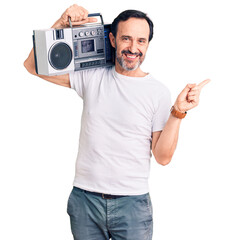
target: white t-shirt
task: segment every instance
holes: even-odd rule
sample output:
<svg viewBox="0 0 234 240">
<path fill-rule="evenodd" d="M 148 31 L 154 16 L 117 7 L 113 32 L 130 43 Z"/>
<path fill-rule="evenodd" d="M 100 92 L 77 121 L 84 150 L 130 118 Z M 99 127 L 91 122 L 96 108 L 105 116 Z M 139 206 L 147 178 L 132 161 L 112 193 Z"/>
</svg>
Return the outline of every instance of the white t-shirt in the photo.
<svg viewBox="0 0 234 240">
<path fill-rule="evenodd" d="M 115 67 L 108 68 L 100 68 L 70 73 L 70 82 L 71 86 L 83 100 L 83 109 L 79 142 L 79 147 L 76 164 L 76 173 L 74 181 L 74 186 L 90 191 L 118 195 L 139 195 L 149 192 L 148 181 L 150 167 L 152 132 L 162 130 L 169 116 L 171 104 L 170 93 L 164 85 L 155 79 L 149 74 L 144 77 L 130 77 L 120 74 L 115 71 Z"/>
</svg>

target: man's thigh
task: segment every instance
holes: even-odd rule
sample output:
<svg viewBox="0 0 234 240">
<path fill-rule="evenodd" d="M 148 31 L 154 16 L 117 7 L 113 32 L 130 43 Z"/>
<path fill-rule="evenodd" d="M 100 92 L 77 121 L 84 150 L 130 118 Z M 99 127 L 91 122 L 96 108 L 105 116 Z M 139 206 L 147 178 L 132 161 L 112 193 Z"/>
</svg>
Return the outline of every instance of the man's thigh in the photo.
<svg viewBox="0 0 234 240">
<path fill-rule="evenodd" d="M 105 211 L 105 206 L 103 200 L 100 198 L 87 194 L 83 190 L 74 187 L 69 197 L 67 211 L 70 217 L 71 229 L 74 239 L 75 240 L 109 240 L 109 235 L 105 225 L 105 218 L 106 220 Z"/>
<path fill-rule="evenodd" d="M 109 222 L 110 223 L 108 228 L 111 234 L 113 240 L 152 240 L 153 230 L 153 209 L 149 193 L 145 194 L 136 196 L 129 196 L 121 198 L 116 199 L 115 206 L 116 210 L 112 212 L 112 217 Z"/>
</svg>

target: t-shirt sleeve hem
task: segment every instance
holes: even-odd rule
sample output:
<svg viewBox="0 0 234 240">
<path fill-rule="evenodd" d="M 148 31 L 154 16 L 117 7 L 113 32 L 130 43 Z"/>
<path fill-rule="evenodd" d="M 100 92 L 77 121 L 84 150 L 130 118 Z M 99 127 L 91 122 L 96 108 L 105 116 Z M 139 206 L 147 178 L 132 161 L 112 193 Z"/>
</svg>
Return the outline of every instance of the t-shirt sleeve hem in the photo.
<svg viewBox="0 0 234 240">
<path fill-rule="evenodd" d="M 162 127 L 153 128 L 152 131 L 152 132 L 156 132 L 161 131 L 164 129 L 164 126 L 160 126 Z"/>
<path fill-rule="evenodd" d="M 69 74 L 69 79 L 71 88 L 74 89 L 74 74 L 75 73 L 71 72 Z"/>
</svg>

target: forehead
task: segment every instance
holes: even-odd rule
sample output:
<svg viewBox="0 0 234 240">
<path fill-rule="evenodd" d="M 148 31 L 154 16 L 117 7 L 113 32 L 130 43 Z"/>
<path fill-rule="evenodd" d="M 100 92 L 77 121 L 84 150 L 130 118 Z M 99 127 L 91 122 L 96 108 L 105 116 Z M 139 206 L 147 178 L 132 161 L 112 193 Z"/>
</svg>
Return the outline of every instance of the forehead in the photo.
<svg viewBox="0 0 234 240">
<path fill-rule="evenodd" d="M 144 19 L 135 18 L 131 18 L 126 21 L 121 21 L 118 23 L 117 36 L 117 37 L 119 36 L 120 37 L 124 35 L 140 38 L 144 38 L 148 39 L 150 31 L 148 22 Z"/>
</svg>

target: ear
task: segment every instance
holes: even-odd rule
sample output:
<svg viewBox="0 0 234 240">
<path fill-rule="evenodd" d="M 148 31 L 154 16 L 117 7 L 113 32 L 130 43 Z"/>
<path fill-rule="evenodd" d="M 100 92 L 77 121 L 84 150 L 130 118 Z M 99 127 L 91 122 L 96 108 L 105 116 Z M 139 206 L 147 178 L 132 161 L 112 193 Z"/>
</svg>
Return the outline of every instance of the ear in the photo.
<svg viewBox="0 0 234 240">
<path fill-rule="evenodd" d="M 109 34 L 109 36 L 110 42 L 113 48 L 117 47 L 115 45 L 115 38 L 113 34 L 112 33 L 111 31 Z"/>
</svg>

